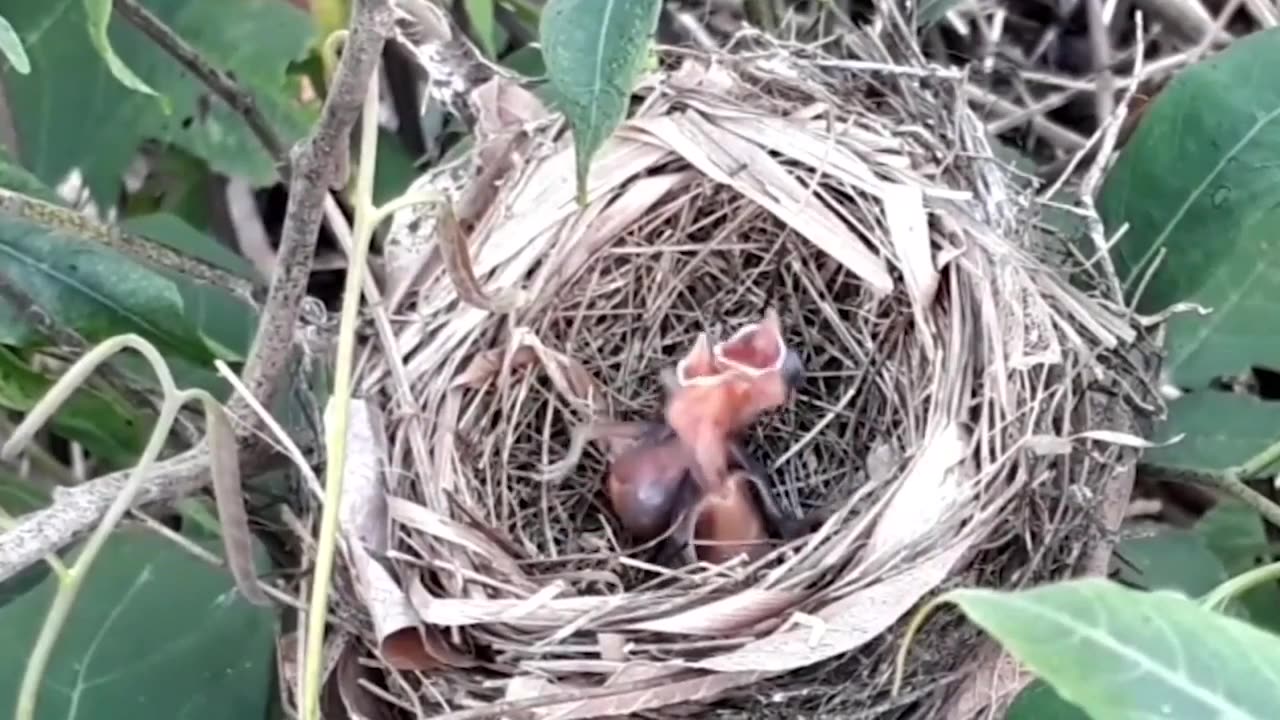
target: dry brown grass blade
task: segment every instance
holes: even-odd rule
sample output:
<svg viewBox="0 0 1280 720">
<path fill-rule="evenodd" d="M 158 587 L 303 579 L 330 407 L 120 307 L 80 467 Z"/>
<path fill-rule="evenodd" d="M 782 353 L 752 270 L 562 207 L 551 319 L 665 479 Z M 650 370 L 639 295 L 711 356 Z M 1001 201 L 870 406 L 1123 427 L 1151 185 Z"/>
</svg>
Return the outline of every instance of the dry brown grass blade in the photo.
<svg viewBox="0 0 1280 720">
<path fill-rule="evenodd" d="M 930 355 L 936 350 L 935 330 L 930 310 L 937 292 L 940 276 L 934 265 L 932 245 L 922 191 L 918 187 L 902 184 L 885 186 L 881 193 L 884 208 L 888 238 L 896 252 L 912 302 L 912 311 L 924 346 Z"/>
<path fill-rule="evenodd" d="M 363 720 L 393 720 L 392 711 L 373 694 L 364 683 L 376 683 L 376 671 L 361 664 L 359 648 L 356 643 L 350 643 L 345 647 L 338 660 L 330 681 L 331 691 L 329 697 L 337 696 L 336 701 L 340 703 L 348 718 Z M 332 711 L 324 715 L 329 718 L 338 713 Z"/>
<path fill-rule="evenodd" d="M 388 500 L 389 519 L 424 532 L 430 536 L 471 552 L 483 559 L 510 579 L 523 579 L 524 574 L 513 558 L 502 548 L 483 533 L 437 513 L 421 505 L 391 496 Z"/>
<path fill-rule="evenodd" d="M 958 542 L 925 562 L 887 578 L 877 580 L 868 586 L 814 613 L 817 622 L 809 621 L 804 628 L 775 633 L 728 653 L 690 662 L 691 666 L 722 672 L 758 671 L 769 672 L 784 672 L 800 668 L 851 651 L 876 638 L 906 614 L 916 603 L 945 579 L 955 564 L 969 550 L 969 542 Z"/>
<path fill-rule="evenodd" d="M 890 500 L 878 519 L 864 554 L 864 562 L 871 563 L 879 559 L 891 556 L 913 546 L 925 538 L 945 531 L 958 519 L 952 514 L 956 509 L 964 506 L 976 491 L 973 472 L 964 462 L 972 448 L 970 435 L 954 421 L 941 428 L 919 449 L 914 461 L 898 482 Z"/>
<path fill-rule="evenodd" d="M 383 414 L 365 400 L 352 400 L 348 426 L 346 474 L 339 510 L 342 536 L 358 594 L 372 623 L 378 649 L 393 669 L 425 670 L 474 664 L 451 648 L 435 627 L 423 626 L 407 595 L 387 566 L 375 559 L 386 556 L 390 531 L 383 475 L 386 459 Z"/>
<path fill-rule="evenodd" d="M 459 299 L 473 306 L 486 311 L 501 314 L 510 312 L 519 306 L 523 293 L 517 288 L 508 288 L 494 296 L 485 290 L 475 275 L 467 245 L 467 237 L 451 208 L 443 207 L 440 211 L 441 256 L 446 269 L 457 290 Z"/>
<path fill-rule="evenodd" d="M 410 587 L 410 596 L 424 622 L 445 627 L 458 627 L 491 623 L 501 623 L 515 627 L 531 629 L 558 629 L 587 617 L 599 615 L 601 611 L 616 608 L 630 602 L 659 602 L 670 599 L 656 593 L 638 593 L 626 595 L 604 595 L 569 597 L 551 597 L 532 595 L 515 598 L 445 598 L 430 596 L 420 584 Z"/>
<path fill-rule="evenodd" d="M 253 540 L 243 494 L 237 438 L 224 409 L 216 407 L 206 413 L 208 446 L 210 451 L 210 473 L 228 567 L 241 593 L 253 604 L 264 607 L 273 604 L 259 583 L 253 560 Z"/>
<path fill-rule="evenodd" d="M 848 231 L 847 227 L 823 205 L 812 198 L 803 185 L 759 147 L 713 125 L 693 111 L 676 116 L 671 115 L 634 120 L 632 126 L 643 130 L 674 151 L 707 176 L 731 187 L 765 208 L 882 293 L 892 292 L 894 284 L 883 261 L 867 249 L 865 242 Z"/>
<path fill-rule="evenodd" d="M 744 672 L 740 673 L 712 673 L 691 678 L 673 678 L 670 682 L 655 688 L 640 691 L 622 692 L 614 696 L 596 697 L 571 704 L 565 704 L 539 709 L 538 716 L 550 720 L 573 720 L 614 716 L 626 716 L 645 711 L 677 704 L 707 702 L 731 689 L 752 684 L 766 677 L 764 673 Z M 664 667 L 637 663 L 626 667 L 611 679 L 606 686 L 668 675 L 677 675 L 678 667 Z"/>
<path fill-rule="evenodd" d="M 801 592 L 757 589 L 746 589 L 683 611 L 645 621 L 627 625 L 626 629 L 685 635 L 697 635 L 714 637 L 727 636 L 771 618 L 780 619 L 783 611 L 795 607 L 805 596 Z"/>
</svg>

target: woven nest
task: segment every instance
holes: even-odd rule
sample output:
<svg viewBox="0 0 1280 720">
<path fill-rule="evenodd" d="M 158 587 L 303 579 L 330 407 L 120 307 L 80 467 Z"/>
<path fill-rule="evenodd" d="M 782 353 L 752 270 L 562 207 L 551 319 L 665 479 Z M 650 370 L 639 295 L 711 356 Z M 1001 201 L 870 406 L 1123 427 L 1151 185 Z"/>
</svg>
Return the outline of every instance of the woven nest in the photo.
<svg viewBox="0 0 1280 720">
<path fill-rule="evenodd" d="M 504 171 L 480 217 L 465 223 L 474 278 L 429 214 L 399 213 L 386 248 L 386 288 L 396 352 L 371 341 L 359 366 L 364 394 L 384 411 L 376 432 L 386 433 L 389 544 L 369 541 L 399 599 L 377 599 L 369 564 L 348 559 L 355 595 L 373 621 L 364 643 L 392 675 L 378 682 L 399 706 L 427 713 L 480 707 L 562 718 L 641 712 L 651 716 L 715 712 L 769 716 L 811 711 L 882 717 L 936 717 L 972 664 L 981 636 L 945 612 L 913 641 L 903 693 L 890 697 L 891 666 L 908 613 L 924 598 L 959 583 L 1009 587 L 1081 572 L 1106 488 L 1133 450 L 1081 432 L 1100 428 L 1129 432 L 1141 374 L 1129 358 L 1141 335 L 1119 304 L 1104 262 L 1076 262 L 1072 244 L 1036 228 L 1035 206 L 991 154 L 978 123 L 965 108 L 958 81 L 925 68 L 902 30 L 848 37 L 857 65 L 805 48 L 745 36 L 723 57 L 664 50 L 663 68 L 636 92 L 642 103 L 594 159 L 587 207 L 575 204 L 572 142 L 562 121 L 527 93 L 500 77 L 473 95 L 480 127 L 475 155 Z M 772 307 L 808 373 L 792 402 L 752 424 L 744 443 L 769 468 L 774 497 L 792 514 L 822 509 L 827 522 L 751 564 L 660 566 L 621 529 L 602 490 L 615 443 L 589 443 L 578 463 L 567 466 L 574 430 L 592 422 L 661 417 L 663 377 L 703 331 L 720 340 Z M 466 202 L 470 156 L 419 181 Z"/>
</svg>

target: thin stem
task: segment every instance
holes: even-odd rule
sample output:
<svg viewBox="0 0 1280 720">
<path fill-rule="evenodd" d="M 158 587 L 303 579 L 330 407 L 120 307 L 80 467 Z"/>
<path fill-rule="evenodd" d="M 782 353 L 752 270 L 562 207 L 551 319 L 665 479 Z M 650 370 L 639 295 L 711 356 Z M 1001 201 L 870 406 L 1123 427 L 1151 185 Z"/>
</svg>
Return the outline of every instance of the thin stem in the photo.
<svg viewBox="0 0 1280 720">
<path fill-rule="evenodd" d="M 1242 475 L 1229 471 L 1217 477 L 1215 484 L 1221 489 L 1249 505 L 1275 526 L 1280 527 L 1280 507 L 1265 496 L 1252 488 L 1241 479 Z"/>
<path fill-rule="evenodd" d="M 175 394 L 166 394 L 166 399 L 140 460 L 131 475 L 127 485 L 87 541 L 81 554 L 58 587 L 50 609 L 28 661 L 19 694 L 15 716 L 16 720 L 34 720 L 39 689 L 56 642 L 94 560 L 118 521 L 131 504 L 133 497 L 150 467 L 156 460 L 181 405 Z"/>
<path fill-rule="evenodd" d="M 114 0 L 113 9 L 198 78 L 217 96 L 243 118 L 251 131 L 275 162 L 283 179 L 288 180 L 289 166 L 287 147 L 259 109 L 253 96 L 221 69 L 210 64 L 190 45 L 136 0 Z"/>
<path fill-rule="evenodd" d="M 1280 562 L 1275 562 L 1263 566 L 1257 567 L 1233 577 L 1222 583 L 1204 597 L 1201 603 L 1205 608 L 1216 609 L 1230 599 L 1238 596 L 1259 585 L 1280 579 Z"/>
<path fill-rule="evenodd" d="M 335 555 L 339 504 L 341 496 L 346 457 L 346 429 L 350 407 L 357 315 L 362 296 L 361 289 L 377 210 L 372 203 L 373 183 L 377 149 L 379 82 L 369 82 L 362 115 L 361 144 L 354 193 L 355 215 L 353 233 L 353 253 L 346 278 L 341 312 L 333 391 L 326 417 L 328 428 L 325 494 L 308 616 L 303 682 L 302 720 L 319 720 L 319 704 L 322 660 L 329 591 Z"/>
<path fill-rule="evenodd" d="M 1280 441 L 1277 441 L 1244 463 L 1238 470 L 1239 477 L 1251 479 L 1261 474 L 1274 464 L 1280 461 Z"/>
</svg>

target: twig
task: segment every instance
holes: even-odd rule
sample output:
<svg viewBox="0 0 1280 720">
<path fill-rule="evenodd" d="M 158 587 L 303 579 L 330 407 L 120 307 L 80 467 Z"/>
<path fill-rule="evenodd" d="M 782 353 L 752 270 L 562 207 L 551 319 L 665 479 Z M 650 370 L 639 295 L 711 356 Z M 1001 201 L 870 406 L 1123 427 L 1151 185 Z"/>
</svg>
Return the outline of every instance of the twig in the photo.
<svg viewBox="0 0 1280 720">
<path fill-rule="evenodd" d="M 1245 483 L 1235 471 L 1229 471 L 1213 477 L 1212 485 L 1218 488 L 1249 505 L 1274 526 L 1280 527 L 1280 508 L 1268 498 Z"/>
<path fill-rule="evenodd" d="M 148 37 L 158 46 L 177 60 L 246 121 L 251 131 L 276 162 L 278 170 L 284 179 L 288 179 L 289 168 L 286 146 L 258 108 L 253 96 L 232 79 L 225 71 L 208 63 L 185 41 L 147 9 L 134 0 L 115 0 L 113 8 L 124 19 Z"/>
<path fill-rule="evenodd" d="M 54 490 L 54 502 L 51 506 L 19 517 L 12 528 L 0 535 L 0 582 L 7 580 L 48 554 L 75 540 L 94 525 L 124 488 L 132 471 L 124 470 L 72 487 Z M 171 459 L 154 464 L 135 498 L 134 506 L 170 500 L 188 495 L 208 482 L 210 465 L 208 447 L 202 444 Z"/>
<path fill-rule="evenodd" d="M 1032 128 L 1062 150 L 1077 152 L 1087 145 L 1087 140 L 1074 131 L 1043 117 L 1038 116 L 1030 118 Z M 1002 118 L 1021 112 L 1021 108 L 1009 101 L 993 94 L 971 83 L 966 83 L 963 87 L 964 93 L 980 117 L 986 116 L 985 110 L 990 110 Z"/>
<path fill-rule="evenodd" d="M 272 407 L 289 359 L 300 306 L 311 270 L 328 190 L 345 182 L 339 172 L 346 164 L 337 158 L 346 156 L 349 134 L 359 116 L 365 93 L 381 55 L 385 43 L 393 28 L 394 17 L 389 0 L 362 0 L 356 4 L 350 32 L 317 126 L 292 152 L 292 172 L 279 252 L 279 261 L 261 317 L 260 325 L 242 373 L 245 385 L 264 406 Z M 230 402 L 231 413 L 238 418 L 252 417 L 252 411 L 238 394 Z"/>
<path fill-rule="evenodd" d="M 1110 69 L 1112 50 L 1108 35 L 1108 27 L 1101 0 L 1086 0 L 1086 6 L 1089 29 L 1089 38 L 1093 56 L 1093 63 L 1096 70 L 1095 105 L 1096 122 L 1102 125 L 1114 110 L 1114 79 Z M 1140 34 L 1137 43 L 1143 41 Z"/>
</svg>

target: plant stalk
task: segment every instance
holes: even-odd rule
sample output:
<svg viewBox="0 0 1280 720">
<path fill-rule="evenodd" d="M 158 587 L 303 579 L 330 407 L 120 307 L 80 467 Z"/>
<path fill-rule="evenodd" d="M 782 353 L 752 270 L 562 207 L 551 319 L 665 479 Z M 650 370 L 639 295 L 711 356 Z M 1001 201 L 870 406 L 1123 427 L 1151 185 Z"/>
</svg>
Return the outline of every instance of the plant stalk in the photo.
<svg viewBox="0 0 1280 720">
<path fill-rule="evenodd" d="M 302 680 L 301 720 L 320 720 L 319 707 L 322 662 L 330 585 L 336 551 L 338 516 L 346 457 L 346 429 L 351 399 L 357 313 L 362 296 L 362 286 L 377 210 L 372 201 L 377 149 L 379 83 L 376 77 L 369 83 L 361 118 L 360 153 L 352 201 L 355 209 L 352 256 L 348 265 L 341 311 L 333 391 L 325 417 L 328 454 L 326 468 L 325 492 L 315 566 L 307 617 L 306 650 Z"/>
<path fill-rule="evenodd" d="M 1201 602 L 1202 606 L 1208 609 L 1216 609 L 1230 599 L 1238 596 L 1259 585 L 1280 579 L 1280 562 L 1274 562 L 1250 570 L 1228 579 L 1219 585 L 1203 598 Z"/>
<path fill-rule="evenodd" d="M 55 596 L 27 663 L 18 695 L 15 720 L 34 720 L 40 686 L 60 633 L 96 556 L 119 520 L 129 508 L 145 476 L 163 448 L 164 442 L 182 404 L 182 399 L 159 352 L 139 336 L 123 335 L 103 342 L 76 362 L 25 418 L 3 449 L 5 455 L 16 452 L 88 376 L 100 364 L 112 355 L 129 346 L 145 355 L 158 374 L 165 396 L 160 412 L 147 444 L 125 487 L 110 507 L 86 542 L 80 555 L 66 574 L 60 577 Z"/>
</svg>

